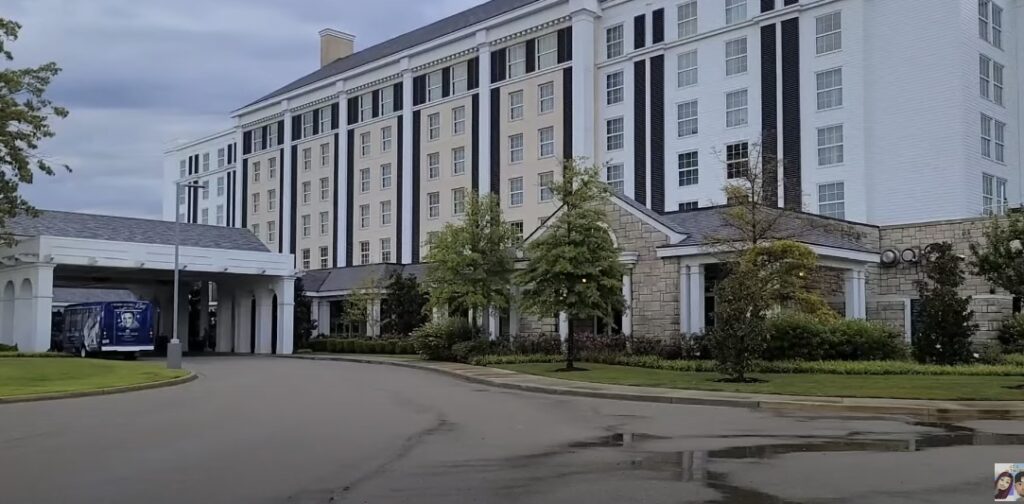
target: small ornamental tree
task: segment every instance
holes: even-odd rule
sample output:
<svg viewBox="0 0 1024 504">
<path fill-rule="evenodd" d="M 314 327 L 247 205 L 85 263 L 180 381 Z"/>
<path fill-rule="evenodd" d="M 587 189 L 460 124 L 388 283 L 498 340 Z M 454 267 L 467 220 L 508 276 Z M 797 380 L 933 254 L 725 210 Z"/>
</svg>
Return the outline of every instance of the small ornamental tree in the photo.
<svg viewBox="0 0 1024 504">
<path fill-rule="evenodd" d="M 978 327 L 973 321 L 973 311 L 969 309 L 970 297 L 960 296 L 958 291 L 965 279 L 962 267 L 965 258 L 956 254 L 948 241 L 930 246 L 924 257 L 923 268 L 926 279 L 917 282 L 920 299 L 920 324 L 915 328 L 913 345 L 915 358 L 920 362 L 950 365 L 969 363 L 972 357 L 971 339 Z"/>
<path fill-rule="evenodd" d="M 474 330 L 478 329 L 477 317 L 491 307 L 502 308 L 508 305 L 509 293 L 514 266 L 513 247 L 514 231 L 503 219 L 499 197 L 488 195 L 482 197 L 472 194 L 467 197 L 465 213 L 459 224 L 447 224 L 431 244 L 425 259 L 427 263 L 426 286 L 429 296 L 429 307 L 447 313 L 471 310 L 476 316 L 471 317 L 470 322 Z"/>
<path fill-rule="evenodd" d="M 619 251 L 615 246 L 606 223 L 606 213 L 603 206 L 609 195 L 607 185 L 601 181 L 598 166 L 586 166 L 583 159 L 564 160 L 562 180 L 553 184 L 551 190 L 561 206 L 557 213 L 546 222 L 547 229 L 536 239 L 526 245 L 525 252 L 528 262 L 526 268 L 517 275 L 517 283 L 522 286 L 522 303 L 525 311 L 541 316 L 564 312 L 570 318 L 608 317 L 617 310 L 623 309 L 625 304 L 622 294 L 623 268 L 619 261 Z M 574 369 L 574 336 L 570 327 L 566 348 L 566 370 Z"/>
<path fill-rule="evenodd" d="M 382 330 L 385 335 L 409 336 L 413 331 L 428 321 L 426 310 L 428 300 L 415 276 L 393 272 L 385 287 L 388 304 L 387 313 L 383 314 Z"/>
<path fill-rule="evenodd" d="M 1015 213 L 1003 218 L 994 218 L 983 230 L 984 244 L 970 243 L 970 250 L 972 254 L 970 265 L 976 273 L 991 283 L 1019 297 L 1024 296 L 1024 214 Z"/>
</svg>

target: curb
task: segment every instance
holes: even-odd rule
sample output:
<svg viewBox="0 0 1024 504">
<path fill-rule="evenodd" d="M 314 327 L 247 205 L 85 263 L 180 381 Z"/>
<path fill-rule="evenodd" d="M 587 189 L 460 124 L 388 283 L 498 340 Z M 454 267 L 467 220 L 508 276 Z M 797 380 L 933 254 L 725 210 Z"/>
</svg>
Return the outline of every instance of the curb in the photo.
<svg viewBox="0 0 1024 504">
<path fill-rule="evenodd" d="M 53 393 L 6 397 L 0 397 L 0 405 L 7 404 L 45 401 L 117 394 L 175 386 L 184 384 L 195 380 L 199 377 L 194 371 L 184 376 L 167 380 L 95 390 Z"/>
<path fill-rule="evenodd" d="M 1024 418 L 1024 408 L 960 408 L 945 406 L 939 407 L 927 404 L 915 404 L 912 399 L 900 404 L 847 403 L 845 398 L 833 402 L 793 400 L 790 395 L 779 399 L 753 399 L 673 396 L 626 392 L 589 390 L 575 388 L 508 382 L 464 374 L 456 371 L 423 364 L 416 361 L 405 362 L 401 361 L 343 356 L 326 356 L 282 355 L 281 358 L 327 361 L 336 361 L 393 366 L 430 371 L 472 383 L 507 389 L 544 394 L 666 404 L 729 407 L 777 411 L 912 416 L 928 420 L 1013 419 Z M 849 398 L 858 401 L 869 401 L 872 399 Z M 568 384 L 585 383 L 565 380 Z"/>
</svg>

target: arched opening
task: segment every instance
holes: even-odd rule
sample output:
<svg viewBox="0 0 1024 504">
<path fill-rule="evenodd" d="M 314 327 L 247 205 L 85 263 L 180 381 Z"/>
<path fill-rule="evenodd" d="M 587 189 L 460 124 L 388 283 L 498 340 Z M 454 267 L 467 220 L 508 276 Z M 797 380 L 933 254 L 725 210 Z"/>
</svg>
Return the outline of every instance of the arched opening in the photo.
<svg viewBox="0 0 1024 504">
<path fill-rule="evenodd" d="M 271 353 L 276 355 L 278 346 L 278 298 L 276 294 L 272 297 L 271 316 Z"/>
<path fill-rule="evenodd" d="M 33 286 L 31 280 L 27 278 L 22 280 L 18 293 L 18 298 L 23 299 L 28 299 L 33 297 Z"/>
<path fill-rule="evenodd" d="M 251 301 L 250 314 L 250 353 L 256 353 L 256 338 L 257 330 L 256 326 L 257 318 L 256 314 L 257 310 L 257 306 L 256 299 L 252 297 Z"/>
<path fill-rule="evenodd" d="M 7 281 L 0 295 L 0 343 L 8 345 L 12 345 L 16 343 L 14 332 L 14 321 L 15 287 L 13 281 Z"/>
</svg>

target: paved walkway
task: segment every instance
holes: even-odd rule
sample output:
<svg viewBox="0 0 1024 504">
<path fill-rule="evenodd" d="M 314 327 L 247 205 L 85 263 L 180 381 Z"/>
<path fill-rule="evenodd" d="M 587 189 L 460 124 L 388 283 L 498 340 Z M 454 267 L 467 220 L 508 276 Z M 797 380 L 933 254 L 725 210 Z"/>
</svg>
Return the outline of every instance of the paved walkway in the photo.
<svg viewBox="0 0 1024 504">
<path fill-rule="evenodd" d="M 874 414 L 911 415 L 933 420 L 946 420 L 964 418 L 1024 418 L 1024 401 L 953 401 L 820 397 L 702 391 L 602 384 L 557 379 L 513 372 L 508 370 L 448 362 L 420 361 L 382 356 L 309 354 L 288 356 L 290 358 L 343 361 L 389 365 L 428 370 L 454 376 L 467 381 L 498 387 L 540 393 L 671 404 L 725 406 L 761 409 Z"/>
</svg>

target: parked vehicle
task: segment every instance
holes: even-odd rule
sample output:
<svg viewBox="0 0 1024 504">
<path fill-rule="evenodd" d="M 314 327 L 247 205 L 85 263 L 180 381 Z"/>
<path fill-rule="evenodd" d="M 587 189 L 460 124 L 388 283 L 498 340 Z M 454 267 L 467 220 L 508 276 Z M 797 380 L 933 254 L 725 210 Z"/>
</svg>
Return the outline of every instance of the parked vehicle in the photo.
<svg viewBox="0 0 1024 504">
<path fill-rule="evenodd" d="M 154 347 L 154 327 L 156 323 L 157 312 L 150 302 L 139 301 L 126 301 L 122 302 L 102 302 L 71 305 L 64 309 L 64 327 L 62 335 L 62 350 L 84 357 L 101 353 L 115 352 L 124 354 L 127 358 L 135 358 L 140 351 L 152 351 Z"/>
</svg>

